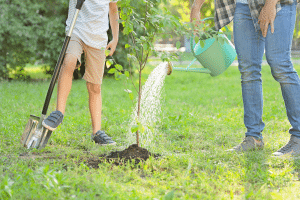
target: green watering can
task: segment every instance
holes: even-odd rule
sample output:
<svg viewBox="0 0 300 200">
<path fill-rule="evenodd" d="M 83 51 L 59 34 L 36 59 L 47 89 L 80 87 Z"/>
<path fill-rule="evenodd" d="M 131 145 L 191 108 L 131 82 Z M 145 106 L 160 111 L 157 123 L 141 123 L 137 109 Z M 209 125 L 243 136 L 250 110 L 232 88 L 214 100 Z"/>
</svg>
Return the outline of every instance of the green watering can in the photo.
<svg viewBox="0 0 300 200">
<path fill-rule="evenodd" d="M 193 43 L 194 39 L 192 36 L 190 43 L 192 52 L 195 58 L 186 68 L 180 67 L 173 67 L 174 70 L 181 71 L 196 72 L 203 73 L 207 73 L 214 77 L 223 73 L 233 62 L 237 55 L 235 48 L 230 41 L 231 37 L 229 34 L 229 40 L 223 33 L 222 35 L 218 35 L 218 37 L 223 37 L 228 41 L 222 44 L 213 38 L 206 39 L 203 44 L 205 44 L 203 48 L 201 47 L 200 42 L 194 45 Z M 197 59 L 204 68 L 190 68 Z M 169 63 L 168 75 L 172 72 L 172 68 L 170 72 L 170 67 L 172 67 L 172 63 Z M 212 17 L 203 19 L 203 21 L 210 19 L 215 19 Z M 226 25 L 225 27 L 228 32 L 228 29 Z"/>
</svg>

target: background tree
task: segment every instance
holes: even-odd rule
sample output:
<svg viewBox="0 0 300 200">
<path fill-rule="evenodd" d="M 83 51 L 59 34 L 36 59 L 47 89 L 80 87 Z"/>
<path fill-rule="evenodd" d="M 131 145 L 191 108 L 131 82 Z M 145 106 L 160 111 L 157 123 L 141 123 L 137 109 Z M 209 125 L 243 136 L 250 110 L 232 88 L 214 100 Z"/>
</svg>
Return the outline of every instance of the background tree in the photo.
<svg viewBox="0 0 300 200">
<path fill-rule="evenodd" d="M 35 3 L 38 1 L 7 0 L 0 0 L 0 45 L 0 77 L 7 79 L 10 71 L 15 70 L 22 72 L 25 64 L 31 62 L 33 57 L 36 50 L 36 42 L 35 31 L 37 30 L 41 20 L 36 12 L 39 8 L 39 4 Z"/>
<path fill-rule="evenodd" d="M 54 67 L 57 59 L 65 36 L 64 33 L 64 21 L 66 20 L 68 4 L 68 0 L 54 0 L 50 1 L 28 0 L 0 0 L 0 44 L 0 77 L 5 78 L 9 78 L 9 72 L 16 70 L 17 77 L 13 78 L 27 78 L 22 73 L 24 66 L 28 63 L 34 64 L 36 60 L 41 60 L 45 65 L 49 65 Z"/>
</svg>

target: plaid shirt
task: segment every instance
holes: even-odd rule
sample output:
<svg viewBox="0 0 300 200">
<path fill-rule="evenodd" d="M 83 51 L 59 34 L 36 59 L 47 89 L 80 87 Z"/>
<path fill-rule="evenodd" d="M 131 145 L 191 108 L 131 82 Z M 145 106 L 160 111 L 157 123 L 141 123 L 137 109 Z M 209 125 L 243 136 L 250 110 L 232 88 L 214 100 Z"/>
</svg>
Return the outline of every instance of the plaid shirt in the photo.
<svg viewBox="0 0 300 200">
<path fill-rule="evenodd" d="M 214 18 L 215 26 L 216 30 L 218 30 L 230 23 L 233 20 L 236 6 L 236 4 L 235 0 L 214 0 L 215 4 L 215 13 Z M 259 19 L 258 18 L 260 13 L 265 3 L 265 0 L 248 0 L 248 4 L 249 6 L 252 19 Z M 281 6 L 280 3 L 285 4 L 292 4 L 294 0 L 280 0 L 276 5 L 276 13 L 281 10 Z M 260 31 L 260 27 L 256 20 L 254 22 L 254 20 L 253 21 L 256 31 Z M 300 3 L 300 0 L 297 0 L 298 3 Z"/>
</svg>

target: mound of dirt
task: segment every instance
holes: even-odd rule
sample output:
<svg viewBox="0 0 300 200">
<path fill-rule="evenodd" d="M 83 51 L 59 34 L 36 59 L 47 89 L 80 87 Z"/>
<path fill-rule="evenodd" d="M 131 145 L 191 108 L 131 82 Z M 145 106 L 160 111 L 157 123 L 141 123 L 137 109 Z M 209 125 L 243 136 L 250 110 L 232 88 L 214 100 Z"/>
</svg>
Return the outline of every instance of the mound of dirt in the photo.
<svg viewBox="0 0 300 200">
<path fill-rule="evenodd" d="M 131 145 L 126 149 L 122 151 L 118 151 L 112 152 L 107 155 L 102 155 L 101 154 L 99 158 L 91 158 L 87 161 L 87 165 L 93 168 L 98 168 L 98 163 L 103 163 L 105 159 L 106 160 L 116 165 L 121 165 L 125 164 L 133 159 L 135 162 L 134 164 L 136 165 L 142 161 L 146 161 L 150 156 L 154 156 L 152 157 L 157 158 L 161 155 L 157 154 L 154 154 L 148 151 L 147 149 L 143 148 L 137 146 L 137 144 L 132 144 L 134 145 Z"/>
</svg>

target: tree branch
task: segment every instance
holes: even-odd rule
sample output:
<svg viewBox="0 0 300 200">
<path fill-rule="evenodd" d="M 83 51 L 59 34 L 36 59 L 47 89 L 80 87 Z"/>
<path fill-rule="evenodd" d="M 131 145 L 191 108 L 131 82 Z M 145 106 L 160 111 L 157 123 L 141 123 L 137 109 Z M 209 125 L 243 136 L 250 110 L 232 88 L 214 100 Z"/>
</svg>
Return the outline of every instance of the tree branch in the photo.
<svg viewBox="0 0 300 200">
<path fill-rule="evenodd" d="M 140 66 L 141 64 L 140 58 L 139 60 L 138 58 L 138 54 L 136 49 L 136 45 L 133 34 L 131 33 L 130 32 L 132 42 L 133 42 L 136 55 L 137 59 L 139 63 Z"/>
</svg>

